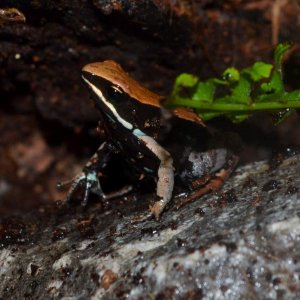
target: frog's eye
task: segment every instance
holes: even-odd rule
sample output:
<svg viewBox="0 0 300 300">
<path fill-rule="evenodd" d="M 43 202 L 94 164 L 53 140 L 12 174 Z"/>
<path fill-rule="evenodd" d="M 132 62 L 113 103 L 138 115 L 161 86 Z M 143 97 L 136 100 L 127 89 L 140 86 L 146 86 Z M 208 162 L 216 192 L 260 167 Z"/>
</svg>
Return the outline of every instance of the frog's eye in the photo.
<svg viewBox="0 0 300 300">
<path fill-rule="evenodd" d="M 124 93 L 119 86 L 113 85 L 109 87 L 107 91 L 107 95 L 110 100 L 110 101 L 114 102 L 118 102 L 122 100 L 124 95 Z"/>
<path fill-rule="evenodd" d="M 112 85 L 111 87 L 117 95 L 119 93 L 120 94 L 124 93 L 123 92 L 120 87 Z"/>
</svg>

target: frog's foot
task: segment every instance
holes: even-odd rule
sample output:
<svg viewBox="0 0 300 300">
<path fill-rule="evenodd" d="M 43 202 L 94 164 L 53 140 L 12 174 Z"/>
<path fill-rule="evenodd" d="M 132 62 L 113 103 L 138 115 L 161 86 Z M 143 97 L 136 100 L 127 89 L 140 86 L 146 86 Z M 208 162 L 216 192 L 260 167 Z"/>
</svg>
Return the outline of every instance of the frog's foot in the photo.
<svg viewBox="0 0 300 300">
<path fill-rule="evenodd" d="M 182 197 L 181 197 L 180 201 L 176 204 L 176 208 L 178 209 L 183 206 L 198 199 L 204 195 L 212 192 L 216 192 L 220 190 L 223 186 L 226 180 L 230 175 L 234 169 L 237 164 L 238 160 L 239 159 L 235 156 L 234 156 L 228 161 L 227 165 L 218 172 L 213 175 L 209 178 L 205 178 L 205 182 L 207 182 L 201 187 L 200 187 L 196 190 Z"/>
<path fill-rule="evenodd" d="M 85 187 L 84 197 L 80 204 L 85 207 L 87 204 L 90 193 L 91 192 L 98 195 L 103 199 L 109 200 L 110 199 L 119 197 L 124 195 L 128 193 L 132 190 L 132 186 L 125 186 L 119 190 L 106 194 L 102 190 L 98 176 L 96 171 L 87 170 L 89 171 L 84 171 L 71 180 L 71 186 L 69 190 L 65 201 L 69 203 L 76 189 L 80 186 L 84 185 Z M 67 184 L 68 182 L 58 184 L 58 186 L 62 186 Z"/>
<path fill-rule="evenodd" d="M 151 214 L 152 215 L 157 219 L 155 220 L 159 220 L 160 215 L 162 212 L 167 203 L 167 202 L 162 199 L 163 200 L 156 201 L 153 205 L 149 207 Z"/>
<path fill-rule="evenodd" d="M 88 201 L 89 195 L 91 191 L 96 194 L 104 198 L 104 194 L 101 187 L 96 171 L 92 170 L 94 171 L 89 171 L 83 172 L 81 173 L 72 180 L 72 183 L 67 196 L 66 201 L 67 202 L 69 202 L 74 193 L 78 186 L 84 184 L 85 186 L 84 198 L 81 202 L 82 207 L 83 206 L 87 206 L 86 205 Z"/>
<path fill-rule="evenodd" d="M 217 178 L 212 179 L 204 186 L 193 192 L 187 194 L 181 197 L 180 198 L 179 202 L 176 204 L 176 208 L 178 209 L 183 206 L 198 199 L 206 194 L 219 191 L 222 187 L 224 182 L 224 179 L 220 177 L 215 177 Z"/>
</svg>

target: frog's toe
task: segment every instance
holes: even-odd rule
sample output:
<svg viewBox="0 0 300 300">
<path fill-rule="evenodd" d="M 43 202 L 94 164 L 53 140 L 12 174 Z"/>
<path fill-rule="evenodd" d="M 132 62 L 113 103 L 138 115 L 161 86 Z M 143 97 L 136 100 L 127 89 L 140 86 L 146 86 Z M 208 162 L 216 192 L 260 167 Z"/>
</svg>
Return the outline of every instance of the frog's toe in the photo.
<svg viewBox="0 0 300 300">
<path fill-rule="evenodd" d="M 69 190 L 65 201 L 69 203 L 71 199 L 79 186 L 82 186 L 84 190 L 84 195 L 80 205 L 86 206 L 91 192 L 97 195 L 106 200 L 119 197 L 129 193 L 132 189 L 132 186 L 125 186 L 119 190 L 112 192 L 108 194 L 104 194 L 98 176 L 97 172 L 94 170 L 85 170 L 75 177 L 71 182 L 71 186 Z M 58 184 L 59 188 L 70 182 L 67 182 Z"/>
<path fill-rule="evenodd" d="M 84 173 L 83 172 L 81 173 L 71 180 L 71 186 L 69 190 L 66 198 L 66 202 L 70 202 L 71 199 L 74 193 L 77 188 L 82 182 L 86 180 L 86 177 Z M 59 184 L 59 186 L 62 186 L 66 184 L 64 182 L 63 184 Z M 68 182 L 69 184 L 69 181 Z"/>
<path fill-rule="evenodd" d="M 90 171 L 86 172 L 81 173 L 73 179 L 72 183 L 67 196 L 66 201 L 67 202 L 69 202 L 78 186 L 83 185 L 84 185 L 84 197 L 80 204 L 85 207 L 88 201 L 89 195 L 91 191 L 96 194 L 100 196 L 103 196 L 103 192 L 101 188 L 99 180 L 96 172 L 94 171 Z"/>
<path fill-rule="evenodd" d="M 164 202 L 160 200 L 161 201 L 156 201 L 153 205 L 149 207 L 151 214 L 156 218 L 154 219 L 159 220 L 160 216 L 160 215 L 162 212 L 165 206 Z"/>
<path fill-rule="evenodd" d="M 104 196 L 104 194 L 101 187 L 99 179 L 96 172 L 94 171 L 90 171 L 85 174 L 85 183 L 86 181 L 85 188 L 85 193 L 84 198 L 81 204 L 84 206 L 87 204 L 88 198 L 90 191 L 94 192 L 93 193 L 98 195 L 102 197 Z"/>
</svg>

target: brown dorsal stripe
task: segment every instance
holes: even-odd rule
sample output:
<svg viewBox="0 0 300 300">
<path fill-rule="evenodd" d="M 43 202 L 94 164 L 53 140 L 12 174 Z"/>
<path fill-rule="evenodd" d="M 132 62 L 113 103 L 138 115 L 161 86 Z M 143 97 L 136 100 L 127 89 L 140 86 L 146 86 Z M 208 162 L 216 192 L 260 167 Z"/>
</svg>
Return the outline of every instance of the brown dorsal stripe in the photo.
<svg viewBox="0 0 300 300">
<path fill-rule="evenodd" d="M 162 106 L 160 104 L 162 97 L 152 92 L 138 83 L 138 82 L 129 76 L 122 68 L 119 64 L 114 61 L 110 60 L 105 61 L 92 63 L 84 66 L 83 71 L 96 75 L 105 79 L 109 81 L 114 85 L 121 87 L 123 91 L 127 93 L 131 97 L 145 104 L 153 105 L 158 107 Z"/>
<path fill-rule="evenodd" d="M 180 107 L 175 109 L 174 108 L 173 112 L 175 115 L 182 119 L 188 120 L 199 124 L 203 126 L 204 127 L 206 127 L 204 123 L 200 117 L 194 112 L 186 108 Z"/>
</svg>

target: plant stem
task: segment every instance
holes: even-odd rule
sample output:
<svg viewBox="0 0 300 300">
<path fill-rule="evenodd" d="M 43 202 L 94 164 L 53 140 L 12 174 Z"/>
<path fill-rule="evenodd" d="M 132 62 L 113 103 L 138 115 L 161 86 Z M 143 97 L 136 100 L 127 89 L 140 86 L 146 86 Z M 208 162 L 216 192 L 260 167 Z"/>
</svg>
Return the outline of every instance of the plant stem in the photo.
<svg viewBox="0 0 300 300">
<path fill-rule="evenodd" d="M 279 110 L 289 108 L 300 108 L 300 101 L 282 101 L 278 100 L 278 102 L 261 102 L 249 104 L 245 104 L 217 103 L 207 103 L 199 102 L 192 100 L 184 99 L 180 99 L 176 98 L 176 103 L 172 103 L 172 105 L 177 106 L 186 106 L 197 109 L 205 111 L 222 111 L 237 112 L 241 111 L 245 112 L 249 111 L 270 110 Z"/>
</svg>

